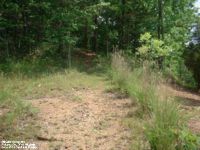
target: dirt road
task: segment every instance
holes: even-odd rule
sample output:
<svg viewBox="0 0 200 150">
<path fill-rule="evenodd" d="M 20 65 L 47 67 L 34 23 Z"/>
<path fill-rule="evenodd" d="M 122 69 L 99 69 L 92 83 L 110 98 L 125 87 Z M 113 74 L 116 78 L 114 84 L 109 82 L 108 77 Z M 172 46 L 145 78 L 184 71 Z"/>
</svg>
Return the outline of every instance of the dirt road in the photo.
<svg viewBox="0 0 200 150">
<path fill-rule="evenodd" d="M 100 88 L 96 89 L 91 89 L 81 88 L 83 89 L 74 88 L 71 93 L 60 97 L 46 98 L 31 100 L 32 104 L 39 109 L 37 125 L 38 123 L 40 127 L 40 130 L 38 134 L 36 143 L 40 150 L 111 150 L 128 150 L 131 143 L 131 130 L 123 125 L 122 121 L 132 109 L 130 99 L 121 97 L 115 93 L 109 93 Z M 200 123 L 198 114 L 199 112 L 200 96 L 186 91 L 177 90 L 169 87 L 170 93 L 186 101 L 181 106 L 189 112 L 188 109 L 192 109 L 195 113 L 189 122 L 189 127 L 196 133 L 200 132 Z"/>
<path fill-rule="evenodd" d="M 119 97 L 115 94 L 111 93 L 107 93 L 100 89 L 73 89 L 72 94 L 67 96 L 52 98 L 45 98 L 33 100 L 32 101 L 33 106 L 39 108 L 38 121 L 41 127 L 40 132 L 37 137 L 38 139 L 37 143 L 40 150 L 62 150 L 66 149 L 73 150 L 128 150 L 130 145 L 130 130 L 122 125 L 122 120 L 127 114 L 131 108 L 131 100 L 129 99 Z"/>
</svg>

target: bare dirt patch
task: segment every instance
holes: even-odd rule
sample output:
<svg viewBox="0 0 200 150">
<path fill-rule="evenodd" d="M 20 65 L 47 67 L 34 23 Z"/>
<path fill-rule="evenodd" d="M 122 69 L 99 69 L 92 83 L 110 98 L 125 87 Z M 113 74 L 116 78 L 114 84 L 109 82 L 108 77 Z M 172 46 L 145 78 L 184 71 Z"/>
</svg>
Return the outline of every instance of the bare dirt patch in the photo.
<svg viewBox="0 0 200 150">
<path fill-rule="evenodd" d="M 191 118 L 188 123 L 188 125 L 192 132 L 196 134 L 200 134 L 200 95 L 197 93 L 195 93 L 181 89 L 176 89 L 169 86 L 167 88 L 170 92 L 171 93 L 175 96 L 179 98 L 180 98 L 181 102 L 181 108 L 192 114 Z"/>
<path fill-rule="evenodd" d="M 200 134 L 200 120 L 190 119 L 192 120 L 190 120 L 188 125 L 193 132 L 197 134 Z"/>
<path fill-rule="evenodd" d="M 118 98 L 115 94 L 111 93 L 106 93 L 100 89 L 93 90 L 89 89 L 74 89 L 73 94 L 76 98 L 74 99 L 69 98 L 65 97 L 53 98 L 47 98 L 32 100 L 32 104 L 39 109 L 38 119 L 38 123 L 41 127 L 40 132 L 37 137 L 37 142 L 39 149 L 44 150 L 52 149 L 53 150 L 61 150 L 65 149 L 74 150 L 128 150 L 130 145 L 131 141 L 130 129 L 122 125 L 122 119 L 126 117 L 131 108 L 131 100 L 126 98 Z M 78 98 L 78 102 L 76 99 Z"/>
</svg>

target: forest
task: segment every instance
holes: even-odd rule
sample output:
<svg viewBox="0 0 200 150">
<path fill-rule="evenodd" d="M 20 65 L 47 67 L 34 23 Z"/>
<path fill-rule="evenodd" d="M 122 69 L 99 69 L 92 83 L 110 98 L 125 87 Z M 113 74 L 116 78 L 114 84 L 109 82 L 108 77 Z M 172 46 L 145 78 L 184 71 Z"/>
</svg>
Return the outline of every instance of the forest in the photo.
<svg viewBox="0 0 200 150">
<path fill-rule="evenodd" d="M 10 149 L 3 141 L 24 141 L 34 148 L 28 147 L 24 149 L 59 150 L 67 149 L 72 150 L 113 150 L 198 150 L 200 146 L 200 12 L 195 0 L 68 0 L 0 0 L 0 143 L 0 149 Z M 15 150 L 20 148 L 11 144 Z"/>
</svg>

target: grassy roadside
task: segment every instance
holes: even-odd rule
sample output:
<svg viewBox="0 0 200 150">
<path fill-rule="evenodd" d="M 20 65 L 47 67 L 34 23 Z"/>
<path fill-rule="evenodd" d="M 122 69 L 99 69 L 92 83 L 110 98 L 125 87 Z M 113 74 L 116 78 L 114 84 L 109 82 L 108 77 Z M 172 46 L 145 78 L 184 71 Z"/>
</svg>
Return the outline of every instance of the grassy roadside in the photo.
<svg viewBox="0 0 200 150">
<path fill-rule="evenodd" d="M 37 111 L 36 109 L 32 108 L 30 104 L 22 99 L 13 91 L 9 89 L 1 89 L 0 96 L 0 139 L 11 140 L 22 140 L 33 137 L 36 130 L 36 127 L 34 123 L 34 115 Z"/>
<path fill-rule="evenodd" d="M 160 75 L 154 72 L 148 68 L 148 64 L 141 67 L 130 66 L 122 56 L 117 54 L 113 56 L 112 63 L 112 68 L 110 72 L 110 77 L 112 77 L 112 82 L 113 86 L 118 88 L 122 92 L 129 95 L 137 105 L 135 108 L 123 122 L 126 125 L 132 129 L 132 135 L 133 143 L 131 146 L 132 149 L 146 149 L 150 148 L 154 150 L 158 149 L 169 150 L 177 149 L 180 150 L 184 150 L 197 149 L 197 137 L 189 132 L 177 104 L 173 101 L 173 97 L 169 96 L 167 90 L 160 85 L 162 79 Z M 0 126 L 1 138 L 12 139 L 33 139 L 38 127 L 34 123 L 34 117 L 37 112 L 28 102 L 29 99 L 37 99 L 45 97 L 50 97 L 69 96 L 73 89 L 82 88 L 95 88 L 99 86 L 104 86 L 101 81 L 102 77 L 96 75 L 91 73 L 90 74 L 73 69 L 67 70 L 54 67 L 56 65 L 52 63 L 45 63 L 50 65 L 47 71 L 44 66 L 33 67 L 30 71 L 27 66 L 31 66 L 34 64 L 21 63 L 12 64 L 13 71 L 3 73 L 0 77 Z"/>
<path fill-rule="evenodd" d="M 139 149 L 166 150 L 197 150 L 199 147 L 199 138 L 188 130 L 185 120 L 182 116 L 185 115 L 180 111 L 179 106 L 175 101 L 173 96 L 171 96 L 167 90 L 162 86 L 163 82 L 161 76 L 150 68 L 148 64 L 138 67 L 130 65 L 123 56 L 119 53 L 115 53 L 112 57 L 112 68 L 111 75 L 113 83 L 121 91 L 128 94 L 139 107 L 139 109 L 133 112 L 133 116 L 124 121 L 133 131 L 133 141 L 132 149 Z M 138 145 L 138 147 L 135 146 Z"/>
<path fill-rule="evenodd" d="M 13 66 L 9 68 L 12 70 L 5 70 L 6 65 L 5 67 L 0 69 L 2 70 L 0 77 L 0 139 L 4 139 L 8 140 L 15 139 L 13 140 L 33 139 L 37 133 L 37 124 L 35 124 L 36 115 L 38 110 L 35 108 L 33 108 L 28 100 L 33 99 L 37 99 L 45 97 L 50 97 L 69 96 L 76 101 L 77 97 L 73 97 L 72 89 L 87 88 L 93 88 L 101 86 L 101 82 L 102 78 L 96 75 L 90 74 L 83 72 L 77 71 L 77 69 L 67 69 L 60 67 L 53 67 L 57 65 L 45 62 L 46 65 L 33 64 L 33 62 L 27 63 L 29 62 L 21 61 L 23 62 L 12 63 L 9 65 Z M 44 68 L 44 70 L 41 69 Z"/>
</svg>

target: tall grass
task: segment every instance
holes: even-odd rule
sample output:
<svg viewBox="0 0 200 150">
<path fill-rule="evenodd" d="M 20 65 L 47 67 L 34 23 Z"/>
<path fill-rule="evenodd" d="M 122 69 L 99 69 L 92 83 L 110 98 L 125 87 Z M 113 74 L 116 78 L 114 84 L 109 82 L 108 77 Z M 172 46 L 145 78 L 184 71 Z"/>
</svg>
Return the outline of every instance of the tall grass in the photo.
<svg viewBox="0 0 200 150">
<path fill-rule="evenodd" d="M 152 109 L 153 103 L 156 99 L 155 100 L 156 96 L 155 93 L 156 88 L 154 85 L 155 81 L 156 83 L 156 78 L 154 78 L 154 74 L 149 70 L 146 64 L 141 67 L 137 68 L 133 66 L 131 67 L 125 59 L 120 53 L 114 53 L 112 57 L 112 71 L 111 73 L 112 79 L 116 85 L 121 91 L 126 92 L 136 101 L 143 111 L 150 112 Z M 159 78 L 158 75 L 157 78 Z"/>
<path fill-rule="evenodd" d="M 146 134 L 148 140 L 151 146 L 151 149 L 156 150 L 160 149 L 165 150 L 174 150 L 176 149 L 177 141 L 178 140 L 176 134 L 179 134 L 175 132 L 179 132 L 179 124 L 181 120 L 180 119 L 179 112 L 177 108 L 175 103 L 173 103 L 171 99 L 166 99 L 164 100 L 159 100 L 155 103 L 154 103 L 152 115 L 152 121 L 151 123 L 147 125 Z"/>
<path fill-rule="evenodd" d="M 182 137 L 182 132 L 186 132 L 184 129 L 185 125 L 179 111 L 178 106 L 170 95 L 167 89 L 163 88 L 161 83 L 162 79 L 159 73 L 156 73 L 155 70 L 151 69 L 150 65 L 147 63 L 142 64 L 140 67 L 130 66 L 129 62 L 127 62 L 125 58 L 119 53 L 114 53 L 112 57 L 112 70 L 111 72 L 112 80 L 120 90 L 127 93 L 132 99 L 136 101 L 138 105 L 141 109 L 143 114 L 148 114 L 150 121 L 146 125 L 145 136 L 149 143 L 149 147 L 153 150 L 176 150 L 174 149 L 184 150 L 193 148 L 194 150 L 198 150 L 197 143 L 197 138 L 189 132 L 187 131 L 188 136 L 194 137 L 192 139 L 188 138 Z"/>
<path fill-rule="evenodd" d="M 1 90 L 0 93 L 0 139 L 7 139 L 5 140 L 12 139 L 17 139 L 22 140 L 22 139 L 31 137 L 34 133 L 34 131 L 29 130 L 30 128 L 34 125 L 28 125 L 29 116 L 32 116 L 33 118 L 34 113 L 35 113 L 33 108 L 26 102 L 25 102 L 18 97 L 13 91 L 7 90 Z M 25 132 L 23 131 L 27 130 L 29 131 Z M 21 127 L 24 126 L 23 128 Z"/>
</svg>

